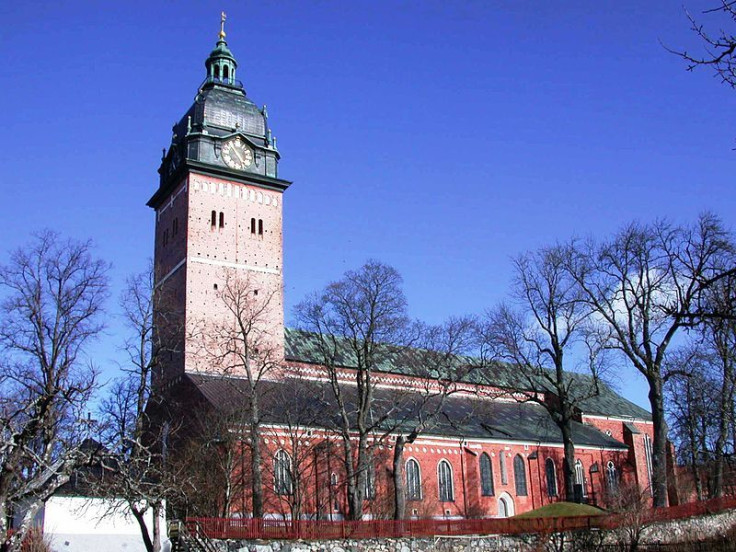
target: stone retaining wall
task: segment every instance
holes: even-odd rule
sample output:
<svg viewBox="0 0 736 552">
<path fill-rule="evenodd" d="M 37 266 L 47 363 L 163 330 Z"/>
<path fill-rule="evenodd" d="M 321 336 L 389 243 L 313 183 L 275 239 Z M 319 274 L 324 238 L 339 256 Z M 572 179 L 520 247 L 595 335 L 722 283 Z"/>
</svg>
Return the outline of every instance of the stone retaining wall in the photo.
<svg viewBox="0 0 736 552">
<path fill-rule="evenodd" d="M 213 541 L 221 552 L 481 552 L 490 551 L 527 552 L 533 548 L 529 539 L 507 536 L 468 536 L 466 537 L 444 537 L 416 539 L 375 539 L 328 541 L 283 541 L 261 542 L 233 541 Z M 689 518 L 682 520 L 659 523 L 644 529 L 641 543 L 672 543 L 698 540 L 703 541 L 724 537 L 736 527 L 736 511 L 730 511 L 719 514 Z M 604 542 L 612 544 L 626 537 L 616 531 L 611 531 L 605 537 Z"/>
<path fill-rule="evenodd" d="M 238 541 L 224 541 L 218 543 L 218 548 L 223 552 L 461 552 L 508 551 L 512 552 L 525 550 L 522 543 L 517 539 L 509 537 L 493 537 L 441 537 L 434 539 L 373 539 L 330 541 L 299 541 L 295 542 L 277 541 L 266 543 L 257 543 Z"/>
</svg>

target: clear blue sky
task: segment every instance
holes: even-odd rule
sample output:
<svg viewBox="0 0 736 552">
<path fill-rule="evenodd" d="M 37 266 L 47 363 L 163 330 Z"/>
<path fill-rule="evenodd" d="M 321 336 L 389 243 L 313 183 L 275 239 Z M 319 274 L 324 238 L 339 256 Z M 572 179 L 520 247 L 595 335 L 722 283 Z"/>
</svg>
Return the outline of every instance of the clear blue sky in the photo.
<svg viewBox="0 0 736 552">
<path fill-rule="evenodd" d="M 287 312 L 304 296 L 372 257 L 393 265 L 403 274 L 412 315 L 435 323 L 452 314 L 477 313 L 506 297 L 514 254 L 578 234 L 604 236 L 630 220 L 667 216 L 677 221 L 692 221 L 702 210 L 714 210 L 731 226 L 736 216 L 736 124 L 736 94 L 706 72 L 687 73 L 681 60 L 665 51 L 660 42 L 676 47 L 698 48 L 680 1 L 555 2 L 383 1 L 339 2 L 3 2 L 0 6 L 0 59 L 2 63 L 0 135 L 0 215 L 4 252 L 26 242 L 33 230 L 50 227 L 77 238 L 94 238 L 99 255 L 113 262 L 114 293 L 118 293 L 127 274 L 143 270 L 152 254 L 154 215 L 144 204 L 157 187 L 161 149 L 169 144 L 172 125 L 188 108 L 204 75 L 204 60 L 216 41 L 221 8 L 228 12 L 227 38 L 250 98 L 267 106 L 282 156 L 279 176 L 295 181 L 285 196 L 285 288 Z M 120 338 L 112 315 L 108 334 L 96 349 L 97 360 L 110 372 Z M 644 382 L 625 372 L 618 388 L 641 405 L 647 404 Z M 695 0 L 685 4 L 695 15 L 718 2 Z M 718 17 L 704 17 L 704 23 L 728 24 Z"/>
</svg>

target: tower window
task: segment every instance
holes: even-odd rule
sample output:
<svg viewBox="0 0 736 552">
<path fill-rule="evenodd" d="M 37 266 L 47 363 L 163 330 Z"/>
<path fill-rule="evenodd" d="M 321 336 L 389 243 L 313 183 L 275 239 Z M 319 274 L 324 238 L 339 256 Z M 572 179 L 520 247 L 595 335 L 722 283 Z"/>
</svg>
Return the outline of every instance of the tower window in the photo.
<svg viewBox="0 0 736 552">
<path fill-rule="evenodd" d="M 175 236 L 177 235 L 178 231 L 178 217 L 176 218 L 174 218 L 172 225 L 172 235 Z"/>
<path fill-rule="evenodd" d="M 220 229 L 224 228 L 224 220 L 225 222 L 224 212 L 220 212 L 219 215 L 219 227 Z"/>
<path fill-rule="evenodd" d="M 214 77 L 215 79 L 219 79 L 220 77 L 219 65 L 215 65 L 214 68 Z"/>
<path fill-rule="evenodd" d="M 256 232 L 256 220 L 255 218 L 251 218 L 250 229 L 251 234 L 255 234 Z"/>
<path fill-rule="evenodd" d="M 262 219 L 259 219 L 258 222 L 258 234 L 259 236 L 263 236 L 263 223 Z"/>
<path fill-rule="evenodd" d="M 228 66 L 224 66 L 223 69 L 223 79 L 226 81 L 230 80 L 229 79 L 229 73 Z"/>
<path fill-rule="evenodd" d="M 215 210 L 211 211 L 211 226 L 213 230 L 216 226 L 217 218 L 217 214 Z"/>
<path fill-rule="evenodd" d="M 168 243 L 168 238 L 169 234 L 168 233 L 168 229 L 163 231 L 163 246 L 166 246 Z"/>
</svg>

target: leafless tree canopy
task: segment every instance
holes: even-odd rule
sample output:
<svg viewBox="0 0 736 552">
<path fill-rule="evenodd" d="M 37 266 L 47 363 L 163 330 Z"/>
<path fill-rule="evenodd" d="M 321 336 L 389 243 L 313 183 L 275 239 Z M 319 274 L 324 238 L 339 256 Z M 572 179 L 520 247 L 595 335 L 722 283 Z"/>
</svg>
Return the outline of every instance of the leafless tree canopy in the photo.
<svg viewBox="0 0 736 552">
<path fill-rule="evenodd" d="M 241 376 L 247 384 L 241 391 L 243 416 L 241 423 L 246 429 L 249 449 L 250 489 L 253 517 L 263 517 L 264 500 L 262 460 L 263 382 L 274 377 L 282 365 L 275 334 L 276 328 L 271 325 L 271 313 L 276 297 L 276 291 L 258 294 L 257 286 L 248 277 L 229 272 L 224 275 L 224 286 L 218 295 L 218 308 L 226 312 L 226 316 L 209 324 L 204 323 L 191 340 L 201 348 L 208 364 L 216 367 L 223 376 Z"/>
<path fill-rule="evenodd" d="M 736 87 L 736 36 L 731 32 L 725 30 L 727 23 L 736 27 L 736 3 L 732 0 L 720 0 L 720 5 L 708 10 L 702 16 L 694 16 L 688 12 L 687 16 L 691 24 L 691 29 L 699 38 L 705 50 L 705 54 L 692 54 L 686 51 L 669 50 L 686 60 L 688 72 L 700 67 L 709 67 L 725 83 L 732 87 Z M 709 21 L 711 15 L 720 15 L 726 20 L 726 24 Z M 708 20 L 709 29 L 702 20 Z M 717 30 L 710 30 L 717 26 Z"/>
<path fill-rule="evenodd" d="M 165 426 L 152 422 L 149 415 L 151 396 L 151 378 L 166 350 L 153 326 L 154 310 L 161 316 L 166 316 L 164 305 L 153 304 L 163 296 L 153 293 L 153 270 L 129 277 L 120 301 L 128 334 L 123 346 L 126 358 L 121 367 L 122 376 L 113 382 L 101 404 L 100 413 L 100 436 L 106 449 L 100 454 L 99 465 L 103 473 L 93 471 L 86 484 L 98 495 L 108 499 L 108 514 L 112 515 L 120 511 L 131 514 L 140 528 L 142 540 L 148 552 L 159 552 L 161 545 L 161 529 L 159 521 L 166 500 L 179 498 L 187 489 L 187 479 L 172 473 L 172 466 L 165 463 L 165 446 L 172 430 L 171 423 Z M 153 520 L 149 526 L 149 514 Z"/>
<path fill-rule="evenodd" d="M 698 499 L 722 496 L 727 488 L 726 471 L 733 473 L 734 465 L 728 465 L 736 450 L 736 427 L 734 423 L 736 382 L 736 296 L 734 289 L 736 278 L 729 276 L 717 280 L 706 292 L 702 305 L 708 314 L 716 313 L 720 316 L 708 316 L 690 334 L 690 342 L 667 359 L 667 374 L 670 378 L 667 387 L 668 411 L 680 461 L 689 466 Z"/>
<path fill-rule="evenodd" d="M 667 483 L 666 460 L 667 427 L 664 408 L 664 390 L 665 376 L 663 365 L 667 351 L 679 330 L 694 327 L 709 314 L 702 310 L 702 299 L 707 289 L 734 267 L 732 237 L 717 217 L 705 213 L 694 225 L 680 226 L 664 221 L 657 221 L 651 224 L 632 223 L 611 239 L 600 244 L 586 243 L 573 248 L 567 265 L 570 273 L 580 287 L 584 300 L 597 319 L 597 330 L 601 342 L 630 362 L 647 379 L 654 426 L 654 439 L 652 456 L 653 472 L 653 493 L 655 506 L 665 506 L 667 502 Z"/>
<path fill-rule="evenodd" d="M 17 549 L 39 507 L 56 489 L 67 481 L 71 472 L 88 458 L 79 448 L 88 428 L 84 425 L 86 403 L 95 385 L 95 371 L 84 356 L 84 348 L 103 328 L 100 315 L 107 293 L 107 265 L 92 256 L 90 244 L 63 240 L 55 233 L 46 231 L 37 235 L 29 245 L 12 253 L 9 263 L 0 267 L 0 283 L 4 296 L 0 310 L 0 345 L 2 352 L 0 371 L 0 524 L 3 531 L 11 504 L 24 502 L 30 506 L 20 529 L 10 544 L 11 549 Z"/>
<path fill-rule="evenodd" d="M 565 455 L 563 469 L 567 500 L 573 500 L 575 453 L 572 432 L 572 423 L 582 402 L 598 394 L 598 383 L 604 350 L 587 325 L 591 310 L 585 302 L 579 285 L 567 270 L 568 250 L 561 246 L 553 246 L 519 256 L 514 261 L 514 279 L 512 289 L 513 304 L 502 304 L 488 313 L 482 327 L 482 339 L 484 352 L 491 360 L 511 363 L 516 367 L 527 392 L 519 390 L 515 395 L 519 400 L 536 402 L 546 409 L 562 434 Z M 574 349 L 577 345 L 581 350 L 580 354 L 588 360 L 580 377 L 572 373 L 575 366 Z M 556 400 L 548 400 L 544 392 L 552 392 Z"/>
<path fill-rule="evenodd" d="M 342 279 L 328 285 L 322 293 L 314 295 L 297 306 L 297 317 L 302 327 L 317 334 L 320 359 L 326 368 L 338 410 L 339 421 L 337 429 L 341 436 L 344 454 L 349 517 L 356 520 L 362 518 L 365 484 L 371 460 L 372 436 L 380 435 L 385 421 L 393 411 L 392 404 L 379 405 L 374 399 L 376 370 L 391 351 L 389 344 L 401 344 L 407 335 L 408 321 L 401 277 L 395 269 L 376 261 L 369 261 L 359 270 L 347 272 Z M 351 357 L 351 363 L 354 367 L 355 397 L 347 396 L 340 381 L 341 360 L 346 354 Z"/>
</svg>

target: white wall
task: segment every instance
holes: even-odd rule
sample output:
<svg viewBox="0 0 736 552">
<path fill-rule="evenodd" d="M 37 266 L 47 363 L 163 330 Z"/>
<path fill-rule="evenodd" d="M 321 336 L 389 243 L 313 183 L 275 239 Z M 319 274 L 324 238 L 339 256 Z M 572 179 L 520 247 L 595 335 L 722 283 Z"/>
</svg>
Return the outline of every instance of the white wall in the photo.
<svg viewBox="0 0 736 552">
<path fill-rule="evenodd" d="M 127 509 L 123 508 L 114 514 L 105 515 L 109 502 L 103 499 L 78 497 L 54 496 L 46 503 L 43 516 L 44 534 L 55 552 L 145 552 L 139 526 L 132 515 L 127 514 Z M 166 525 L 164 517 L 160 519 L 161 529 L 164 534 L 162 540 L 166 538 Z M 149 512 L 147 522 L 150 530 L 152 518 Z"/>
</svg>

